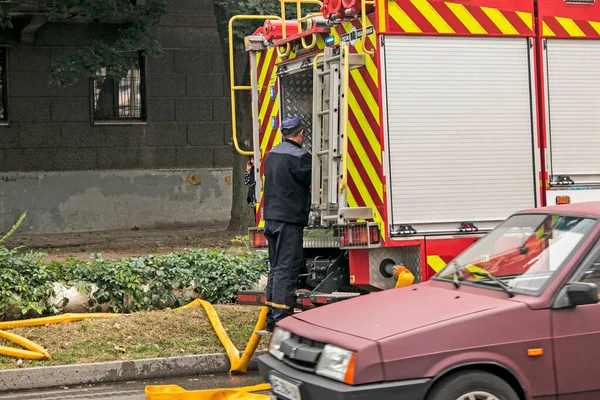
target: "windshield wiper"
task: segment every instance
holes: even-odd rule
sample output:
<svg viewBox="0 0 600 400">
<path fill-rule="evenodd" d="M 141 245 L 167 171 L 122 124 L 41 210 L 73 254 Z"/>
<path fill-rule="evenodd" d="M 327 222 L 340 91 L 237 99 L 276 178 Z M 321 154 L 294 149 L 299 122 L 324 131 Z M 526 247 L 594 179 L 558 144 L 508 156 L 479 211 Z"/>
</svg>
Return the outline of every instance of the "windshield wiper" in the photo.
<svg viewBox="0 0 600 400">
<path fill-rule="evenodd" d="M 449 267 L 454 267 L 452 273 L 453 279 L 453 283 L 456 288 L 460 288 L 460 278 L 465 279 L 459 275 L 459 266 L 457 262 L 453 260 L 453 262 L 452 260 L 448 266 Z"/>
<path fill-rule="evenodd" d="M 513 289 L 500 279 L 492 274 L 486 271 L 482 270 L 484 272 L 476 271 L 468 271 L 473 275 L 483 277 L 487 277 L 489 278 L 500 286 L 509 296 L 509 297 L 513 297 L 514 295 Z"/>
</svg>

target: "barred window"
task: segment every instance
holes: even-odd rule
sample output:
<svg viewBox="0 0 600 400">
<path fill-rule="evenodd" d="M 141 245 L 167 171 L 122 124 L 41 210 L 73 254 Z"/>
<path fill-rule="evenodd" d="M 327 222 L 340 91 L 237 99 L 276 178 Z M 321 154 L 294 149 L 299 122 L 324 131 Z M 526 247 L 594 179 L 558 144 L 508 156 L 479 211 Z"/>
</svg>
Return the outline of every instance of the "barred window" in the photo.
<svg viewBox="0 0 600 400">
<path fill-rule="evenodd" d="M 106 68 L 102 68 L 97 74 L 97 78 L 92 80 L 93 90 L 93 121 L 146 121 L 146 104 L 144 56 L 140 53 L 130 54 L 129 60 L 130 66 L 127 74 L 124 78 L 117 80 L 107 76 Z"/>
<path fill-rule="evenodd" d="M 0 121 L 4 122 L 8 121 L 8 112 L 7 103 L 8 99 L 7 84 L 7 72 L 6 68 L 7 62 L 7 48 L 0 48 L 0 94 L 1 92 L 0 101 Z"/>
</svg>

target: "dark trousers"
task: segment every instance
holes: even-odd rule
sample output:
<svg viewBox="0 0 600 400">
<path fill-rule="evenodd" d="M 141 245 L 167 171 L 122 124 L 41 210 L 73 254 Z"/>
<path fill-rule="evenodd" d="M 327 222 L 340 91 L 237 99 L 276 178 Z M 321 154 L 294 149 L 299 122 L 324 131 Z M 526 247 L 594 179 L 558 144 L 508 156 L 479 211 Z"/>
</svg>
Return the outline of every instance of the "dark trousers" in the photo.
<svg viewBox="0 0 600 400">
<path fill-rule="evenodd" d="M 296 287 L 303 256 L 303 226 L 274 221 L 265 221 L 265 229 L 264 234 L 267 240 L 270 266 L 266 291 L 266 303 L 268 307 L 267 320 L 267 329 L 272 330 L 275 323 L 292 314 Z"/>
</svg>

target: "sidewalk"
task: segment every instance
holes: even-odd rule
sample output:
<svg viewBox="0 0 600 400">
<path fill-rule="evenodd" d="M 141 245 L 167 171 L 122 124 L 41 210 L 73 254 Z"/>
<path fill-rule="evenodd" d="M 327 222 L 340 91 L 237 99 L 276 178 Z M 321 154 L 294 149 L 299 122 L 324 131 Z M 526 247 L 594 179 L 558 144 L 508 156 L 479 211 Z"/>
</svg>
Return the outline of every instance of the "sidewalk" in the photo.
<svg viewBox="0 0 600 400">
<path fill-rule="evenodd" d="M 39 389 L 56 387 L 131 381 L 138 380 L 171 378 L 195 375 L 224 374 L 229 372 L 230 364 L 226 354 L 209 354 L 203 355 L 126 361 L 47 367 L 25 368 L 6 370 L 0 370 L 0 396 L 3 392 L 35 389 Z M 247 370 L 252 371 L 257 369 L 256 358 L 265 353 L 256 352 Z"/>
</svg>

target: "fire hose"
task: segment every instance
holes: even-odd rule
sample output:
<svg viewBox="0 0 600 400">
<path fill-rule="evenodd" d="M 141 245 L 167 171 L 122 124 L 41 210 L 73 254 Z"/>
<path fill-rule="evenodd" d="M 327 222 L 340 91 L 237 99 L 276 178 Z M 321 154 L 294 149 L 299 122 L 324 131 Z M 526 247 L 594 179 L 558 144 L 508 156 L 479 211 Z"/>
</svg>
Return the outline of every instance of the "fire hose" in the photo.
<svg viewBox="0 0 600 400">
<path fill-rule="evenodd" d="M 57 316 L 16 321 L 0 322 L 0 337 L 16 344 L 26 349 L 26 350 L 0 346 L 0 355 L 18 358 L 39 360 L 52 358 L 44 348 L 22 336 L 2 330 L 20 327 L 42 326 L 43 325 L 79 321 L 92 318 L 108 318 L 121 316 L 121 314 L 103 313 L 76 314 L 71 313 Z M 269 396 L 254 393 L 270 390 L 270 384 L 262 384 L 258 385 L 236 388 L 226 388 L 192 391 L 188 391 L 177 385 L 164 385 L 146 386 L 145 395 L 147 400 L 235 400 L 239 399 L 256 400 L 268 400 Z M 186 305 L 178 308 L 173 311 L 199 306 L 203 307 L 213 328 L 225 350 L 230 362 L 230 372 L 245 373 L 259 343 L 261 338 L 256 332 L 264 329 L 266 325 L 266 319 L 267 307 L 262 307 L 260 314 L 252 335 L 241 357 L 239 351 L 231 341 L 222 325 L 218 316 L 212 305 L 204 300 L 197 299 Z M 393 275 L 397 278 L 396 288 L 412 284 L 414 280 L 412 273 L 406 268 L 399 266 Z"/>
</svg>

